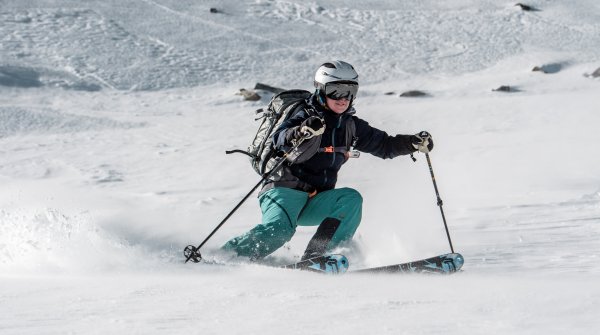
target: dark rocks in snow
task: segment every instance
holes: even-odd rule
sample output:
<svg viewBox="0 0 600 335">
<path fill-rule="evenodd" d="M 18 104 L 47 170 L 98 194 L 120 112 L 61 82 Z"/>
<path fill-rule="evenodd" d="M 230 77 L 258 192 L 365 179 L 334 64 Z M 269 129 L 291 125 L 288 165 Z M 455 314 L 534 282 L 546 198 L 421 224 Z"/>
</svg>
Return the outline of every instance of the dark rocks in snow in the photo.
<svg viewBox="0 0 600 335">
<path fill-rule="evenodd" d="M 424 92 L 416 90 L 410 90 L 412 91 L 407 91 L 400 94 L 400 97 L 424 97 L 428 96 L 428 94 Z"/>
<path fill-rule="evenodd" d="M 506 92 L 510 93 L 514 92 L 518 92 L 521 91 L 517 88 L 513 86 L 513 87 L 507 85 L 503 85 L 497 88 L 492 90 L 492 91 L 497 92 Z"/>
<path fill-rule="evenodd" d="M 539 11 L 539 10 L 531 6 L 520 3 L 518 3 L 514 5 L 517 6 L 518 6 L 524 11 Z"/>
<path fill-rule="evenodd" d="M 235 94 L 243 96 L 244 100 L 249 101 L 257 101 L 261 99 L 261 98 L 256 92 L 247 90 L 243 88 L 241 89 L 240 89 L 238 93 Z"/>
<path fill-rule="evenodd" d="M 584 73 L 583 76 L 589 78 L 589 77 L 594 78 L 600 78 L 600 68 L 597 68 L 594 72 L 590 73 Z"/>
<path fill-rule="evenodd" d="M 547 64 L 540 66 L 536 66 L 531 70 L 534 72 L 542 72 L 546 74 L 551 74 L 559 72 L 562 68 L 562 64 L 558 63 L 553 63 L 551 64 Z"/>
<path fill-rule="evenodd" d="M 122 182 L 124 181 L 122 173 L 116 170 L 110 169 L 107 171 L 100 171 L 100 174 L 93 177 L 93 178 L 97 184 L 109 183 Z M 102 169 L 108 167 L 105 165 L 101 165 Z"/>
<path fill-rule="evenodd" d="M 0 66 L 0 86 L 17 87 L 26 88 L 39 87 L 44 86 L 40 80 L 40 74 L 36 71 L 30 68 L 14 66 Z"/>
<path fill-rule="evenodd" d="M 260 83 L 256 83 L 255 87 L 253 88 L 256 90 L 262 90 L 277 94 L 282 92 L 286 90 L 284 89 L 275 87 Z"/>
<path fill-rule="evenodd" d="M 220 13 L 220 11 L 216 8 L 210 8 L 210 13 L 216 14 L 214 13 Z"/>
<path fill-rule="evenodd" d="M 396 93 L 392 91 L 388 91 L 390 92 L 385 92 L 384 95 L 393 95 Z"/>
<path fill-rule="evenodd" d="M 56 87 L 70 90 L 94 92 L 103 89 L 100 85 L 91 81 L 85 81 L 69 72 L 43 68 L 33 68 L 8 65 L 4 66 L 0 65 L 0 86 L 16 87 L 21 88 L 36 88 L 45 86 Z"/>
</svg>

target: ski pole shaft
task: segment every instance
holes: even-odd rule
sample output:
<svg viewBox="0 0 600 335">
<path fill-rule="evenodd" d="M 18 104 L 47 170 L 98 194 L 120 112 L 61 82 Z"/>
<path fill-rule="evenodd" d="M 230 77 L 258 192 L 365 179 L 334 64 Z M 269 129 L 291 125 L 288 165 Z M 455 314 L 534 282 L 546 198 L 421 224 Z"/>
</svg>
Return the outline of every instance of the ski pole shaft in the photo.
<svg viewBox="0 0 600 335">
<path fill-rule="evenodd" d="M 224 224 L 241 206 L 254 192 L 263 182 L 266 179 L 261 179 L 244 197 L 226 216 L 217 226 L 205 239 L 196 249 L 200 249 Z M 185 261 L 187 262 L 189 259 Z"/>
<path fill-rule="evenodd" d="M 242 205 L 255 191 L 260 185 L 274 174 L 285 162 L 287 157 L 301 145 L 307 137 L 306 135 L 300 139 L 297 144 L 293 146 L 290 150 L 284 153 L 284 154 L 275 166 L 270 171 L 263 175 L 262 179 L 247 193 L 244 197 L 226 216 L 213 230 L 204 240 L 204 241 L 187 256 L 185 263 L 186 263 L 192 258 L 199 255 L 199 251 L 203 246 L 227 221 Z"/>
<path fill-rule="evenodd" d="M 434 187 L 437 199 L 437 205 L 439 206 L 444 225 L 446 233 L 452 254 L 454 251 L 446 220 L 445 215 L 443 209 L 443 202 L 440 196 L 435 178 L 430 158 L 428 153 L 425 153 L 430 173 Z"/>
</svg>

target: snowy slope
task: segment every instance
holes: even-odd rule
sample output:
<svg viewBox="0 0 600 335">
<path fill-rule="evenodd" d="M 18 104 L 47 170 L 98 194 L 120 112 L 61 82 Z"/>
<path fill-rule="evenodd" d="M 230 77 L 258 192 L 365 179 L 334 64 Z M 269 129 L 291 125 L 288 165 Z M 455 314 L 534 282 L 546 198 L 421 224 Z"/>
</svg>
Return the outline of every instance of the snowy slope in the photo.
<svg viewBox="0 0 600 335">
<path fill-rule="evenodd" d="M 525 12 L 507 1 L 326 1 L 313 2 L 268 0 L 204 2 L 164 0 L 108 1 L 0 1 L 0 334 L 70 333 L 292 333 L 386 333 L 427 334 L 448 333 L 591 334 L 599 324 L 600 300 L 600 175 L 598 95 L 600 80 L 589 75 L 600 66 L 600 5 L 595 1 L 533 1 L 539 11 Z M 355 64 L 362 84 L 356 104 L 359 116 L 390 133 L 414 133 L 426 129 L 433 134 L 436 146 L 431 156 L 455 248 L 465 256 L 464 272 L 450 277 L 348 275 L 332 278 L 249 265 L 227 267 L 180 264 L 184 245 L 199 243 L 258 180 L 244 157 L 223 155 L 226 149 L 246 147 L 256 128 L 253 112 L 268 103 L 268 93 L 259 102 L 245 102 L 235 92 L 261 82 L 281 87 L 310 89 L 314 70 L 322 61 L 338 58 Z M 364 155 L 342 168 L 338 185 L 357 188 L 365 199 L 363 221 L 355 239 L 362 252 L 350 251 L 351 269 L 417 259 L 449 251 L 424 156 L 414 163 L 407 157 L 386 161 Z M 261 217 L 253 196 L 204 248 L 209 259 L 227 239 L 252 227 Z M 273 262 L 291 261 L 301 253 L 315 228 L 300 227 L 294 239 L 272 257 Z M 416 89 L 427 91 L 429 98 L 398 98 L 401 92 Z M 518 89 L 514 93 L 492 92 L 503 84 Z M 531 72 L 533 66 L 544 66 L 552 73 Z"/>
</svg>

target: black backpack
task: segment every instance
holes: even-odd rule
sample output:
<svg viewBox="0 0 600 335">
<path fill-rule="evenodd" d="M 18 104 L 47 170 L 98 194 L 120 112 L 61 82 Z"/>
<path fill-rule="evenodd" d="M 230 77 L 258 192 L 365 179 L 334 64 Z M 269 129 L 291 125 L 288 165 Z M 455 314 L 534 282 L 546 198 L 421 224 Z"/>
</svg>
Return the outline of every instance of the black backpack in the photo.
<svg viewBox="0 0 600 335">
<path fill-rule="evenodd" d="M 255 112 L 260 115 L 256 120 L 262 120 L 255 136 L 247 151 L 240 150 L 226 151 L 227 154 L 237 152 L 247 154 L 250 158 L 252 167 L 258 174 L 262 176 L 270 170 L 276 163 L 274 159 L 276 153 L 272 145 L 272 133 L 280 126 L 282 122 L 288 119 L 299 106 L 306 105 L 306 99 L 311 96 L 311 92 L 304 90 L 288 90 L 275 95 L 270 101 L 266 109 L 260 109 Z"/>
<path fill-rule="evenodd" d="M 306 101 L 312 94 L 310 91 L 296 89 L 284 91 L 275 95 L 270 101 L 266 109 L 260 109 L 255 112 L 260 115 L 256 120 L 262 120 L 255 136 L 247 151 L 241 150 L 226 151 L 227 154 L 236 153 L 242 153 L 249 156 L 253 168 L 260 176 L 264 176 L 268 172 L 277 165 L 277 153 L 272 144 L 272 133 L 286 120 L 292 116 L 299 107 L 304 106 L 308 107 Z M 349 152 L 351 157 L 357 158 L 360 154 L 352 148 L 355 144 L 356 127 L 352 118 L 349 118 L 346 130 L 346 143 L 344 147 L 333 148 L 337 152 Z M 290 155 L 290 159 L 296 161 L 303 161 L 319 151 L 318 142 L 305 143 L 305 153 L 294 153 Z M 316 111 L 311 107 L 306 110 L 316 115 Z"/>
</svg>

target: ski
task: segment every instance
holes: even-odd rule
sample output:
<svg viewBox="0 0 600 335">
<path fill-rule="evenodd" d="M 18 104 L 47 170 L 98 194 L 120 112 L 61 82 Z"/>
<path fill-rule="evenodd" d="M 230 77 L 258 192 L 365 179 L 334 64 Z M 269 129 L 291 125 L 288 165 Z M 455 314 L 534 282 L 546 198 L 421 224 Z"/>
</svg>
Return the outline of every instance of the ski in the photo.
<svg viewBox="0 0 600 335">
<path fill-rule="evenodd" d="M 462 255 L 458 253 L 450 253 L 417 261 L 378 267 L 369 268 L 352 271 L 352 273 L 426 273 L 449 274 L 455 273 L 461 269 L 464 263 L 464 259 Z"/>
<path fill-rule="evenodd" d="M 342 274 L 346 272 L 349 266 L 349 262 L 346 257 L 340 254 L 331 254 L 329 255 L 318 256 L 309 259 L 286 265 L 276 265 L 262 262 L 246 263 L 243 262 L 239 263 L 233 263 L 211 260 L 202 259 L 202 265 L 236 266 L 255 265 L 283 269 L 301 270 L 326 274 Z"/>
<path fill-rule="evenodd" d="M 349 266 L 349 262 L 345 256 L 338 254 L 332 254 L 328 255 L 319 256 L 291 264 L 282 266 L 282 268 L 289 269 L 293 269 L 304 270 L 313 272 L 317 272 L 329 274 L 342 274 L 346 272 Z"/>
</svg>

